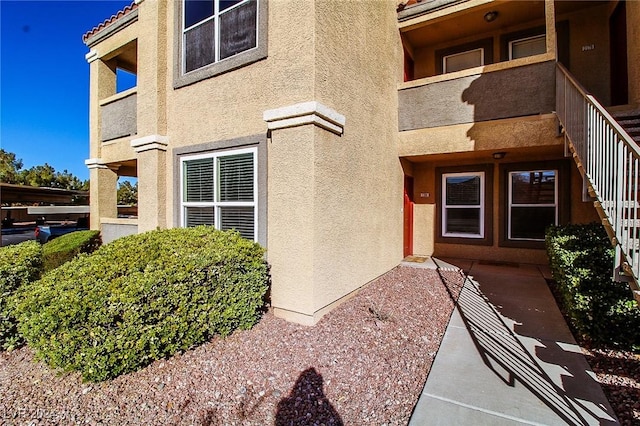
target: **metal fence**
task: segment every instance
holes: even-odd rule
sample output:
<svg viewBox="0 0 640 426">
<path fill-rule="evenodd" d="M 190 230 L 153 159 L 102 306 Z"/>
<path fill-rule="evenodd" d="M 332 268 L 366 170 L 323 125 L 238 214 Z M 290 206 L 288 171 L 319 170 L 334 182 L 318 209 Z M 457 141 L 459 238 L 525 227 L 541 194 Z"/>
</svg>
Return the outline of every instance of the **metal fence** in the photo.
<svg viewBox="0 0 640 426">
<path fill-rule="evenodd" d="M 609 232 L 616 250 L 616 266 L 620 265 L 636 284 L 640 276 L 639 245 L 640 230 L 638 190 L 640 161 L 640 149 L 637 144 L 595 98 L 582 87 L 561 64 L 557 64 L 556 79 L 556 101 L 557 115 L 576 159 L 590 185 L 597 200 L 596 207 L 600 208 L 605 217 L 603 221 Z"/>
</svg>

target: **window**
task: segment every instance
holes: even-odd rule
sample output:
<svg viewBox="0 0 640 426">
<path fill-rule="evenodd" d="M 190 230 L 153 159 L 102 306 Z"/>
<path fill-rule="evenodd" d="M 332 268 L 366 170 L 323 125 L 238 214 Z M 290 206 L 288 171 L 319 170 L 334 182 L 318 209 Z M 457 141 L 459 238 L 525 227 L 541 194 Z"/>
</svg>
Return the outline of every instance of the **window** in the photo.
<svg viewBox="0 0 640 426">
<path fill-rule="evenodd" d="M 181 185 L 181 221 L 183 226 L 212 225 L 221 230 L 235 229 L 245 238 L 252 240 L 257 240 L 257 164 L 256 160 L 257 150 L 253 148 L 248 148 L 201 155 L 189 156 L 181 159 L 182 180 Z"/>
<path fill-rule="evenodd" d="M 540 35 L 514 40 L 509 42 L 509 59 L 511 60 L 546 53 L 546 37 L 545 33 Z"/>
<path fill-rule="evenodd" d="M 484 49 L 481 48 L 476 49 L 449 55 L 443 57 L 443 72 L 446 73 L 453 72 L 475 67 L 484 65 Z"/>
<path fill-rule="evenodd" d="M 484 185 L 485 176 L 484 172 L 447 173 L 442 175 L 442 235 L 446 237 L 479 238 L 484 238 L 485 233 L 484 224 L 484 206 L 485 202 Z"/>
<path fill-rule="evenodd" d="M 509 171 L 508 176 L 508 239 L 515 240 L 544 241 L 545 228 L 549 225 L 556 225 L 558 221 L 558 170 L 535 170 L 533 171 Z"/>
<path fill-rule="evenodd" d="M 187 73 L 226 59 L 257 47 L 258 43 L 258 0 L 183 0 L 182 17 L 183 73 Z"/>
</svg>

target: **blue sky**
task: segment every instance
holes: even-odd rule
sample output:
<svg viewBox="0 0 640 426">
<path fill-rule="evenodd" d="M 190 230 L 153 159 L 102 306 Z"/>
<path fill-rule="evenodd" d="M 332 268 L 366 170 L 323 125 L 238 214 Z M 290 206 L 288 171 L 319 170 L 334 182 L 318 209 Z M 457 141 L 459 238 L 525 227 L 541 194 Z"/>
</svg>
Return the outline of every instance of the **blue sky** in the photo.
<svg viewBox="0 0 640 426">
<path fill-rule="evenodd" d="M 112 0 L 108 1 L 89 0 L 75 1 L 21 1 L 0 0 L 0 147 L 15 154 L 24 161 L 24 168 L 48 163 L 58 171 L 67 170 L 82 179 L 88 179 L 89 173 L 83 161 L 89 157 L 88 105 L 89 101 L 89 66 L 85 59 L 88 49 L 81 40 L 83 34 L 128 5 L 131 1 Z"/>
</svg>

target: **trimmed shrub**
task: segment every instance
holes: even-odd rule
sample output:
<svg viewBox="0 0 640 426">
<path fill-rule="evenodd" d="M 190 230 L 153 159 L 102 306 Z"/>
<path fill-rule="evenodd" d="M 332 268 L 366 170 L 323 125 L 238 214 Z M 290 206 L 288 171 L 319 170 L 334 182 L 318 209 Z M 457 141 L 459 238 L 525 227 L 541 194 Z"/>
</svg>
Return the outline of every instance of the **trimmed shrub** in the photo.
<svg viewBox="0 0 640 426">
<path fill-rule="evenodd" d="M 573 327 L 582 338 L 600 344 L 634 350 L 640 350 L 640 329 L 635 326 L 640 320 L 640 311 L 627 283 L 616 282 L 612 279 L 614 251 L 602 225 L 598 224 L 560 226 L 547 228 L 546 245 L 552 271 L 561 299 L 561 303 Z"/>
<path fill-rule="evenodd" d="M 242 238 L 236 231 L 222 232 L 207 226 L 180 228 L 156 231 L 125 237 L 103 246 L 92 254 L 83 254 L 53 270 L 21 292 L 22 301 L 17 306 L 20 323 L 19 327 L 38 358 L 57 368 L 80 371 L 85 380 L 100 381 L 136 370 L 156 360 L 190 348 L 217 334 L 226 336 L 234 330 L 251 328 L 262 314 L 263 298 L 268 286 L 268 274 L 263 249 L 257 244 Z"/>
<path fill-rule="evenodd" d="M 86 230 L 82 231 L 77 231 L 66 234 L 49 241 L 43 245 L 44 265 L 44 270 L 49 271 L 56 268 L 66 262 L 70 260 L 80 253 L 90 253 L 98 249 L 101 244 L 101 240 L 99 231 L 93 230 Z"/>
<path fill-rule="evenodd" d="M 42 249 L 40 244 L 34 241 L 28 241 L 18 244 L 0 248 L 0 347 L 5 350 L 11 350 L 23 344 L 23 338 L 18 332 L 14 309 L 13 296 L 16 291 L 24 285 L 40 278 L 42 270 Z"/>
</svg>

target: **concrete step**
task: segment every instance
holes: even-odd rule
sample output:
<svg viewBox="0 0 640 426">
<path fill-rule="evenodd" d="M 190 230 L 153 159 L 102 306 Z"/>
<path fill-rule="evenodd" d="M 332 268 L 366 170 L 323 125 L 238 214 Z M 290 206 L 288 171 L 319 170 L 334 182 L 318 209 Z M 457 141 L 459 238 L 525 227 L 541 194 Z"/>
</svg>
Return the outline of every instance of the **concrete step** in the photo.
<svg viewBox="0 0 640 426">
<path fill-rule="evenodd" d="M 633 119 L 640 118 L 640 110 L 636 109 L 630 109 L 632 110 L 616 111 L 610 113 L 616 120 L 621 121 L 619 120 Z"/>
<path fill-rule="evenodd" d="M 640 136 L 640 127 L 623 127 L 626 132 L 631 136 L 633 137 Z"/>
<path fill-rule="evenodd" d="M 632 117 L 634 118 L 629 118 L 621 119 L 617 120 L 619 124 L 623 127 L 631 127 L 640 126 L 640 117 Z"/>
</svg>

